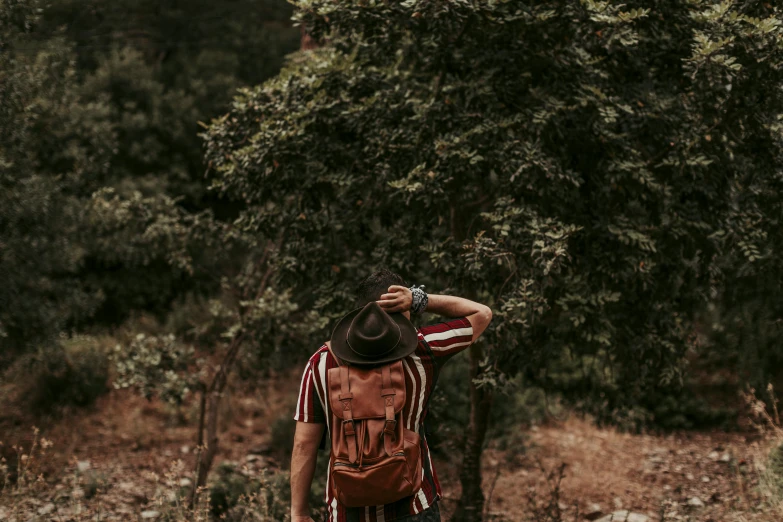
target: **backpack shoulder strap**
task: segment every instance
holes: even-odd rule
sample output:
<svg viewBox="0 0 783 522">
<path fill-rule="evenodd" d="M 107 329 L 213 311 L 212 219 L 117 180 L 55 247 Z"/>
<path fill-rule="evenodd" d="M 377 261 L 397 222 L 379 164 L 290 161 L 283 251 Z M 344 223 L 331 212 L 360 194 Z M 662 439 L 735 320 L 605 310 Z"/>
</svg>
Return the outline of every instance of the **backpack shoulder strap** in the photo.
<svg viewBox="0 0 783 522">
<path fill-rule="evenodd" d="M 329 352 L 332 356 L 336 362 L 338 366 L 345 366 L 340 359 L 336 356 L 331 347 L 331 343 L 327 342 L 326 345 Z"/>
<path fill-rule="evenodd" d="M 327 348 L 336 362 L 339 369 L 340 389 L 338 399 L 343 408 L 342 413 L 342 426 L 345 436 L 348 449 L 349 461 L 353 463 L 357 462 L 358 450 L 355 429 L 355 423 L 353 419 L 352 406 L 353 395 L 350 390 L 350 384 L 349 367 L 343 363 L 333 352 L 330 344 L 327 344 Z"/>
<path fill-rule="evenodd" d="M 381 396 L 383 396 L 385 412 L 385 423 L 382 435 L 384 443 L 384 448 L 387 456 L 392 457 L 392 439 L 395 435 L 397 422 L 395 417 L 394 402 L 396 391 L 393 386 L 391 376 L 391 365 L 387 364 L 381 367 L 382 383 Z"/>
</svg>

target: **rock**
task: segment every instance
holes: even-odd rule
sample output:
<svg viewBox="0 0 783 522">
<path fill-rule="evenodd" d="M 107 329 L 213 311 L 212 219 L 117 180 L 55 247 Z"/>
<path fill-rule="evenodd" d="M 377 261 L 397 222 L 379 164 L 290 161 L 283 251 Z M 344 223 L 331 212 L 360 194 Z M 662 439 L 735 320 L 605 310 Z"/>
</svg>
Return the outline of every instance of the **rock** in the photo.
<svg viewBox="0 0 783 522">
<path fill-rule="evenodd" d="M 707 476 L 702 476 L 701 481 L 705 483 L 709 483 L 710 482 L 710 478 Z"/>
<path fill-rule="evenodd" d="M 649 522 L 650 520 L 648 516 L 642 514 L 630 512 L 626 510 L 620 510 L 607 515 L 595 521 L 596 522 Z"/>
<path fill-rule="evenodd" d="M 140 489 L 136 487 L 133 483 L 129 482 L 122 482 L 117 485 L 117 487 L 131 497 L 135 503 L 144 504 L 147 500 L 147 495 Z"/>
<path fill-rule="evenodd" d="M 693 474 L 691 473 L 687 473 L 686 475 L 686 479 L 690 481 L 694 480 L 695 478 Z"/>
<path fill-rule="evenodd" d="M 160 512 L 153 510 L 147 510 L 141 512 L 141 518 L 149 520 L 150 519 L 154 519 L 160 516 Z"/>
<path fill-rule="evenodd" d="M 77 464 L 77 470 L 81 473 L 83 473 L 90 469 L 90 462 L 88 461 L 78 461 Z"/>
<path fill-rule="evenodd" d="M 728 463 L 731 461 L 731 457 L 729 453 L 724 453 L 719 460 L 724 463 Z"/>
<path fill-rule="evenodd" d="M 568 505 L 562 502 L 558 502 L 558 508 L 560 511 L 564 511 L 568 509 Z"/>
<path fill-rule="evenodd" d="M 599 518 L 604 514 L 600 505 L 596 503 L 592 503 L 587 506 L 583 515 L 585 519 L 589 521 L 593 521 Z"/>
<path fill-rule="evenodd" d="M 698 497 L 692 497 L 687 502 L 688 506 L 697 508 L 701 508 L 705 506 L 704 502 Z"/>
<path fill-rule="evenodd" d="M 179 485 L 182 487 L 187 487 L 191 486 L 192 482 L 189 478 L 182 478 L 181 480 L 180 478 Z"/>
<path fill-rule="evenodd" d="M 181 445 L 180 452 L 183 454 L 188 454 L 190 451 L 190 447 L 187 445 L 183 445 L 182 447 Z"/>
<path fill-rule="evenodd" d="M 48 503 L 38 509 L 38 514 L 41 515 L 47 515 L 51 513 L 55 510 L 55 504 L 51 503 Z"/>
<path fill-rule="evenodd" d="M 713 451 L 708 454 L 708 458 L 712 460 L 716 461 L 718 460 L 720 455 L 719 454 L 717 451 Z"/>
</svg>

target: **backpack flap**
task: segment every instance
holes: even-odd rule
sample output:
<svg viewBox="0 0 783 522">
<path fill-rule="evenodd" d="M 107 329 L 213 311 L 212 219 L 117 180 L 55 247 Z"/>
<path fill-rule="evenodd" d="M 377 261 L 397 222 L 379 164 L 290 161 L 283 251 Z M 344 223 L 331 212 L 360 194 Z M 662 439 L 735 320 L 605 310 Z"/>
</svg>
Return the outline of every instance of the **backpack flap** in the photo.
<svg viewBox="0 0 783 522">
<path fill-rule="evenodd" d="M 364 369 L 353 367 L 340 366 L 328 370 L 329 400 L 332 413 L 338 418 L 343 420 L 350 419 L 357 420 L 386 417 L 386 399 L 383 395 L 388 388 L 384 387 L 383 377 L 381 368 Z M 396 361 L 388 365 L 391 381 L 393 411 L 395 415 L 401 411 L 405 403 L 406 393 L 402 361 Z M 347 385 L 345 396 L 341 399 L 343 385 Z M 347 375 L 347 383 L 342 383 L 344 375 Z"/>
</svg>

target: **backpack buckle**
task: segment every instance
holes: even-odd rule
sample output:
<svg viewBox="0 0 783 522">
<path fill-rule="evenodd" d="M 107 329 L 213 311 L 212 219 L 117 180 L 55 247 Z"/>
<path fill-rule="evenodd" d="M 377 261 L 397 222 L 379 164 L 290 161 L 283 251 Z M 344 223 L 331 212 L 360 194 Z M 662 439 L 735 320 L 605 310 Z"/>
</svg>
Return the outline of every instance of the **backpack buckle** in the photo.
<svg viewBox="0 0 783 522">
<path fill-rule="evenodd" d="M 383 434 L 386 433 L 393 435 L 395 434 L 396 426 L 397 422 L 395 418 L 390 420 L 388 418 L 385 422 L 385 426 L 384 429 L 381 434 L 381 438 L 383 438 Z"/>
<path fill-rule="evenodd" d="M 343 424 L 344 432 L 348 435 L 354 435 L 355 431 L 355 423 L 353 419 L 346 419 L 348 420 L 343 420 Z M 346 425 L 350 422 L 350 428 Z"/>
</svg>

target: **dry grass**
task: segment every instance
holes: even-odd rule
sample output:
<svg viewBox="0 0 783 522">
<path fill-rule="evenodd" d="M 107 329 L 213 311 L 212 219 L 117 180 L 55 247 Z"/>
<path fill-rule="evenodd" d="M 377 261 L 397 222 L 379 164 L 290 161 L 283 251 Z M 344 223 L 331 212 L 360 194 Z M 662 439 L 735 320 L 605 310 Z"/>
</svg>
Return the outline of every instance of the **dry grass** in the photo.
<svg viewBox="0 0 783 522">
<path fill-rule="evenodd" d="M 783 520 L 783 477 L 780 465 L 772 467 L 769 457 L 772 451 L 779 451 L 783 444 L 783 427 L 778 410 L 778 401 L 771 383 L 766 390 L 770 407 L 756 395 L 756 391 L 752 389 L 744 396 L 750 410 L 752 424 L 761 436 L 760 440 L 750 445 L 749 450 L 753 457 L 754 468 L 759 478 L 759 491 L 767 510 L 775 516 L 775 520 Z"/>
<path fill-rule="evenodd" d="M 516 464 L 501 452 L 487 450 L 484 463 L 485 489 L 487 496 L 492 488 L 492 499 L 488 511 L 493 516 L 511 521 L 556 520 L 537 516 L 530 495 L 535 495 L 537 503 L 547 502 L 552 490 L 552 473 L 565 463 L 564 477 L 558 488 L 561 520 L 575 520 L 576 514 L 593 511 L 598 506 L 603 514 L 622 509 L 650 516 L 650 521 L 772 522 L 783 519 L 764 499 L 763 482 L 760 473 L 768 456 L 764 449 L 772 445 L 769 439 L 760 439 L 752 434 L 711 432 L 707 433 L 691 432 L 677 433 L 666 436 L 628 434 L 609 428 L 599 428 L 587 420 L 572 417 L 566 421 L 532 429 L 529 438 L 530 449 Z M 458 497 L 459 483 L 448 478 L 456 475 L 451 470 L 441 474 L 447 496 L 444 512 L 451 513 Z M 687 503 L 696 496 L 705 504 L 700 509 Z M 497 479 L 493 489 L 493 479 L 497 472 Z"/>
</svg>

